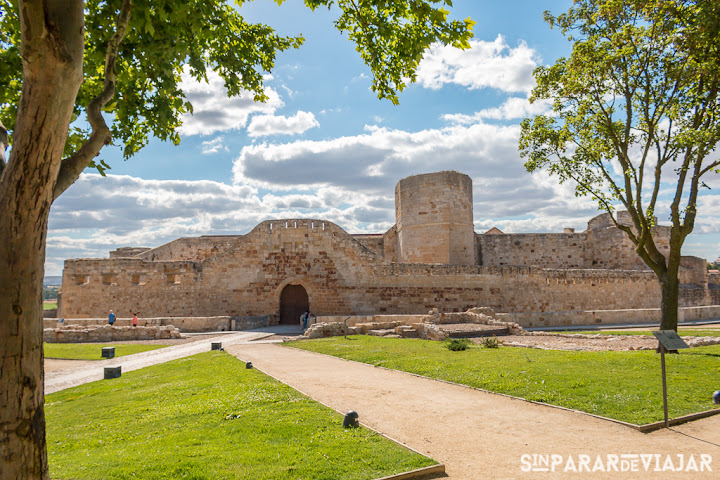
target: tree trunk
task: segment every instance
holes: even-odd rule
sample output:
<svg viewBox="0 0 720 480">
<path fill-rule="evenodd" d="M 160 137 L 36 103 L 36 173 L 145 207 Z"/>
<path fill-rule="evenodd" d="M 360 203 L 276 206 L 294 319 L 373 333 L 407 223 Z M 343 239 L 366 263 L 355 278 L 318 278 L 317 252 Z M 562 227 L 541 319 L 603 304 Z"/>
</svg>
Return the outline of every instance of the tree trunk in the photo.
<svg viewBox="0 0 720 480">
<path fill-rule="evenodd" d="M 42 293 L 48 215 L 75 99 L 82 80 L 83 28 L 83 1 L 39 0 L 20 3 L 23 69 L 23 86 L 10 159 L 0 178 L 0 386 L 0 479 L 48 479 L 48 472 L 43 404 Z"/>
<path fill-rule="evenodd" d="M 679 293 L 679 281 L 677 275 L 666 274 L 659 278 L 661 289 L 661 321 L 660 330 L 673 330 L 677 331 L 678 319 Z"/>
</svg>

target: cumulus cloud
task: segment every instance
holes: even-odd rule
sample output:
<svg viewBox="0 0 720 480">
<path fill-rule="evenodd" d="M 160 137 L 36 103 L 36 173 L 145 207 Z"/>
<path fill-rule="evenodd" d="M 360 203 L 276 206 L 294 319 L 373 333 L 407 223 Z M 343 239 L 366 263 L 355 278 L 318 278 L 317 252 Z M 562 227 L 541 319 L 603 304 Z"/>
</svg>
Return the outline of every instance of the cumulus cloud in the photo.
<svg viewBox="0 0 720 480">
<path fill-rule="evenodd" d="M 189 74 L 183 74 L 181 87 L 193 106 L 193 113 L 185 114 L 181 119 L 183 123 L 178 132 L 182 135 L 209 135 L 216 132 L 239 129 L 245 127 L 250 115 L 256 113 L 271 115 L 279 108 L 284 105 L 278 93 L 270 87 L 265 88 L 266 95 L 270 98 L 264 103 L 255 101 L 251 92 L 244 91 L 238 96 L 229 98 L 222 79 L 216 72 L 209 72 L 207 83 L 194 80 Z"/>
<path fill-rule="evenodd" d="M 207 141 L 203 141 L 201 145 L 201 150 L 203 154 L 211 154 L 221 152 L 219 151 L 229 152 L 229 149 L 227 145 L 225 145 L 223 136 L 219 136 Z"/>
<path fill-rule="evenodd" d="M 417 81 L 426 88 L 438 89 L 447 84 L 457 84 L 473 89 L 492 88 L 507 92 L 529 92 L 534 86 L 533 72 L 539 61 L 537 53 L 524 42 L 520 42 L 515 48 L 509 46 L 501 34 L 493 42 L 474 40 L 470 41 L 471 49 L 461 50 L 449 46 L 435 45 L 426 53 L 417 70 Z"/>
<path fill-rule="evenodd" d="M 543 100 L 532 103 L 525 97 L 510 97 L 503 102 L 500 106 L 481 110 L 471 115 L 463 114 L 446 114 L 441 117 L 448 122 L 467 125 L 477 123 L 486 120 L 513 120 L 536 116 L 537 115 L 550 113 L 552 102 L 547 100 Z"/>
<path fill-rule="evenodd" d="M 311 128 L 319 126 L 319 124 L 312 112 L 298 111 L 294 116 L 290 117 L 270 115 L 259 115 L 253 116 L 247 129 L 249 136 L 254 137 L 266 136 L 283 134 L 284 135 L 293 135 L 300 134 Z"/>
<path fill-rule="evenodd" d="M 398 180 L 409 175 L 447 169 L 456 169 L 478 178 L 500 176 L 509 178 L 528 177 L 517 152 L 518 126 L 498 126 L 479 123 L 469 126 L 458 125 L 440 129 L 431 129 L 412 132 L 368 125 L 363 134 L 319 141 L 302 140 L 280 144 L 263 143 L 244 147 L 235 161 L 233 169 L 235 183 L 261 186 L 265 188 L 291 190 L 299 185 L 332 186 L 376 194 L 390 192 Z"/>
</svg>

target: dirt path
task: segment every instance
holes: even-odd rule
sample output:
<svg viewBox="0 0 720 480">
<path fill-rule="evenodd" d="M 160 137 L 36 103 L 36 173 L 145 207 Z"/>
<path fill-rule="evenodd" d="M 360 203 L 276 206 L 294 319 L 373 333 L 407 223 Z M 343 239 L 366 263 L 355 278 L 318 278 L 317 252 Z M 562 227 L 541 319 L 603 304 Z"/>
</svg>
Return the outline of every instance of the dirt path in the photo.
<svg viewBox="0 0 720 480">
<path fill-rule="evenodd" d="M 95 365 L 96 361 L 76 360 L 75 360 L 44 358 L 44 370 L 46 374 L 50 372 L 54 372 L 64 370 L 73 370 L 86 367 Z"/>
<path fill-rule="evenodd" d="M 227 351 L 244 361 L 252 361 L 255 367 L 340 412 L 355 410 L 359 413 L 361 422 L 445 464 L 448 477 L 455 479 L 502 478 L 693 478 L 718 478 L 720 467 L 720 415 L 647 435 L 633 429 L 585 415 L 483 392 L 296 349 L 268 344 L 244 344 L 227 347 Z M 674 468 L 681 466 L 678 454 L 683 454 L 683 471 L 692 456 L 699 470 L 702 454 L 711 456 L 711 472 L 672 472 L 666 464 L 669 454 Z M 544 468 L 543 459 L 552 460 L 551 454 L 562 463 L 553 472 L 543 473 L 532 469 Z M 588 455 L 591 462 L 587 468 L 595 471 L 563 472 L 572 463 L 576 468 L 583 459 L 582 455 Z M 603 468 L 612 471 L 601 471 L 595 463 L 598 455 L 601 459 Z M 647 472 L 642 462 L 644 458 L 649 464 Z M 617 464 L 613 464 L 614 455 L 618 456 Z"/>
</svg>

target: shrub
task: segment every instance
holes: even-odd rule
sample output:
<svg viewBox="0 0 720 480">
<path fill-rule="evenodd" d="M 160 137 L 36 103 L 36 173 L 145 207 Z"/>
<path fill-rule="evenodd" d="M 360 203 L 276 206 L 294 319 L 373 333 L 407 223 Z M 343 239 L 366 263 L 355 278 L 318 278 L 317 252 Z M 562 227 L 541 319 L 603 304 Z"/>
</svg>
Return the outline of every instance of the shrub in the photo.
<svg viewBox="0 0 720 480">
<path fill-rule="evenodd" d="M 446 343 L 446 348 L 452 351 L 462 351 L 466 350 L 471 343 L 468 339 L 462 338 L 457 339 L 452 339 Z"/>
<path fill-rule="evenodd" d="M 482 340 L 482 346 L 486 348 L 497 348 L 499 347 L 499 343 L 497 338 L 493 336 L 494 337 L 487 337 Z"/>
</svg>

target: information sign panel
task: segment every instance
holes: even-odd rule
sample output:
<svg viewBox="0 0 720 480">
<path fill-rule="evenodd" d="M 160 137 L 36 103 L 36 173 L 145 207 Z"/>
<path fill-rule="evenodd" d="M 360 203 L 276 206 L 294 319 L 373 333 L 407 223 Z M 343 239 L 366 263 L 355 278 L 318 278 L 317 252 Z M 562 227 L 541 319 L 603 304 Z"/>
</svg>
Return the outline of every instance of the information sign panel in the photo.
<svg viewBox="0 0 720 480">
<path fill-rule="evenodd" d="M 675 350 L 686 348 L 690 348 L 674 330 L 660 330 L 658 331 L 652 331 L 653 334 L 666 349 L 670 351 Z"/>
</svg>

